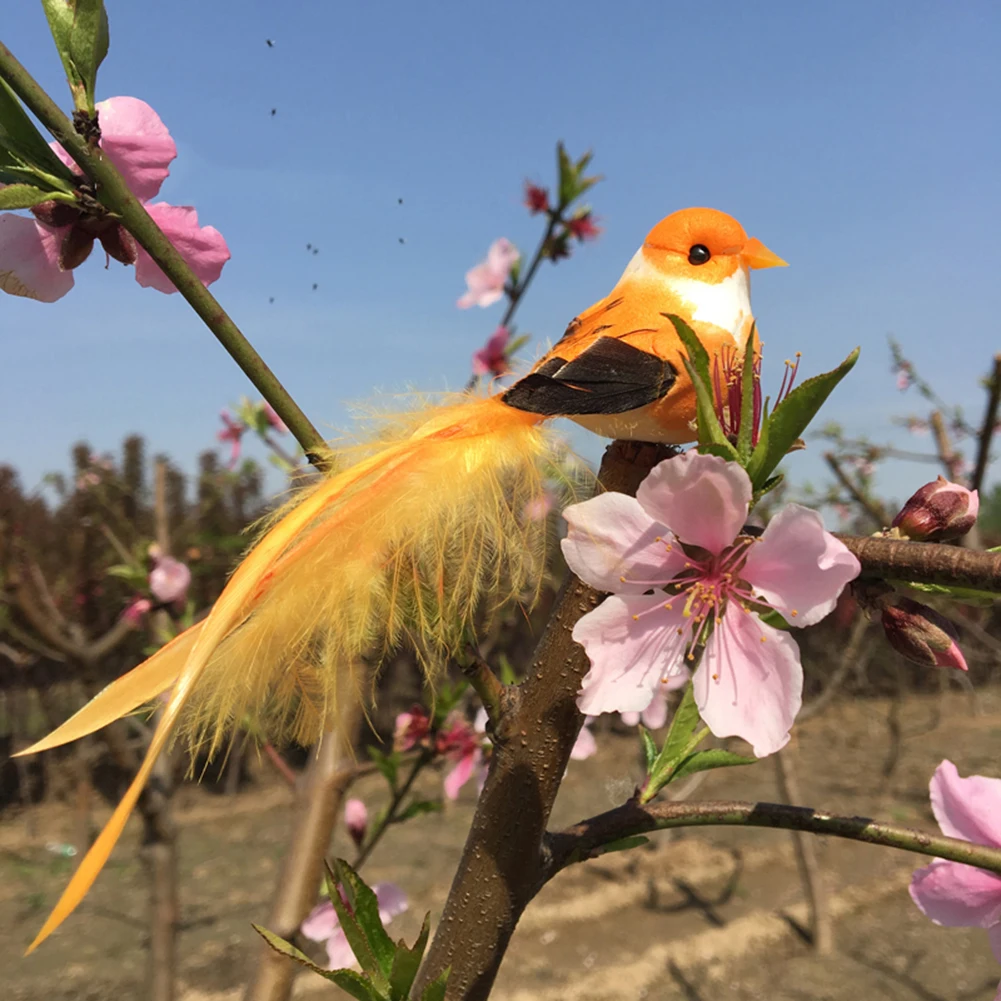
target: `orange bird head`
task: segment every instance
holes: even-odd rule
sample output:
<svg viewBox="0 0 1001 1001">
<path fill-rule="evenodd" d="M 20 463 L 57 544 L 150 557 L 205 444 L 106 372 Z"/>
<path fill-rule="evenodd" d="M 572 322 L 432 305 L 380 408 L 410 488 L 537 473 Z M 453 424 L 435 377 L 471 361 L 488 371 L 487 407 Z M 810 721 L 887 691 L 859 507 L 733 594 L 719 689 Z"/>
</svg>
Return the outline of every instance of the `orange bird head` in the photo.
<svg viewBox="0 0 1001 1001">
<path fill-rule="evenodd" d="M 509 406 L 547 416 L 566 416 L 603 436 L 680 444 L 694 439 L 695 394 L 684 367 L 685 351 L 668 316 L 679 315 L 696 331 L 711 356 L 743 348 L 754 327 L 750 299 L 749 269 L 785 265 L 784 261 L 747 233 L 733 217 L 711 208 L 689 208 L 668 215 L 651 230 L 610 294 L 574 319 L 563 337 L 530 373 L 502 396 Z"/>
<path fill-rule="evenodd" d="M 712 285 L 718 284 L 741 270 L 783 266 L 787 263 L 769 250 L 757 238 L 749 237 L 736 219 L 720 211 L 706 208 L 691 208 L 678 211 L 661 220 L 647 235 L 641 252 L 648 263 L 668 277 L 683 278 Z"/>
</svg>

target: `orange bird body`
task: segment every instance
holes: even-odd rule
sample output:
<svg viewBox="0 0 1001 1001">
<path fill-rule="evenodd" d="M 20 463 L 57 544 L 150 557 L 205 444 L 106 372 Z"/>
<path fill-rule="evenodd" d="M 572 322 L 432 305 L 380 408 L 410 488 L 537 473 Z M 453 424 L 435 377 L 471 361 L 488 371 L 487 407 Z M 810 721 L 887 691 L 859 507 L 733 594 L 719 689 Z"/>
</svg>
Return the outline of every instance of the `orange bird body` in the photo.
<svg viewBox="0 0 1001 1001">
<path fill-rule="evenodd" d="M 334 471 L 278 511 L 236 570 L 207 617 L 100 693 L 73 717 L 23 753 L 34 753 L 78 739 L 162 695 L 167 702 L 141 769 L 28 950 L 36 948 L 76 907 L 111 854 L 158 755 L 178 731 L 193 745 L 214 752 L 225 733 L 248 714 L 271 731 L 290 732 L 303 743 L 317 739 L 330 724 L 345 689 L 360 689 L 354 666 L 365 656 L 410 641 L 429 670 L 460 648 L 478 613 L 531 592 L 543 564 L 546 528 L 524 514 L 528 502 L 541 496 L 559 453 L 540 426 L 552 417 L 568 417 L 602 436 L 678 444 L 694 440 L 695 394 L 683 364 L 684 350 L 668 315 L 679 315 L 695 330 L 711 355 L 743 348 L 753 329 L 749 290 L 749 269 L 785 264 L 726 214 L 711 209 L 688 209 L 670 215 L 653 228 L 610 294 L 573 320 L 560 341 L 526 375 L 505 391 L 483 399 L 462 394 L 455 403 L 421 409 L 354 452 L 332 454 Z"/>
</svg>

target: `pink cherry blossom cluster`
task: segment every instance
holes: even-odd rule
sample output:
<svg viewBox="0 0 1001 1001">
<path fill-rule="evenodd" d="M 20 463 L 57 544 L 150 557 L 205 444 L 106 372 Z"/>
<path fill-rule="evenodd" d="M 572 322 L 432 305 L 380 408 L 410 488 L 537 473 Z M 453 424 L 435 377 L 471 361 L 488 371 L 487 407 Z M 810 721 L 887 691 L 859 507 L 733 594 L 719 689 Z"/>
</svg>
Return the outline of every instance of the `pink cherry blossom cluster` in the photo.
<svg viewBox="0 0 1001 1001">
<path fill-rule="evenodd" d="M 180 606 L 185 601 L 192 577 L 190 569 L 186 564 L 162 553 L 160 547 L 154 544 L 149 547 L 148 554 L 152 564 L 147 580 L 150 597 L 140 596 L 134 598 L 122 613 L 122 617 L 136 628 L 140 626 L 144 617 L 157 606 Z"/>
<path fill-rule="evenodd" d="M 85 261 L 98 239 L 109 257 L 134 267 L 137 283 L 169 294 L 176 291 L 174 285 L 121 224 L 92 198 L 70 203 L 52 200 L 31 208 L 33 218 L 7 213 L 0 215 L 0 287 L 8 293 L 53 303 L 67 294 L 74 284 L 73 270 Z M 195 208 L 173 206 L 165 202 L 153 203 L 177 154 L 176 146 L 163 122 L 149 105 L 134 97 L 114 97 L 95 105 L 101 132 L 100 147 L 117 168 L 132 191 L 202 282 L 207 285 L 217 280 L 231 255 L 223 236 L 211 226 L 200 226 Z M 59 144 L 51 143 L 52 149 L 78 175 L 77 165 Z"/>
</svg>

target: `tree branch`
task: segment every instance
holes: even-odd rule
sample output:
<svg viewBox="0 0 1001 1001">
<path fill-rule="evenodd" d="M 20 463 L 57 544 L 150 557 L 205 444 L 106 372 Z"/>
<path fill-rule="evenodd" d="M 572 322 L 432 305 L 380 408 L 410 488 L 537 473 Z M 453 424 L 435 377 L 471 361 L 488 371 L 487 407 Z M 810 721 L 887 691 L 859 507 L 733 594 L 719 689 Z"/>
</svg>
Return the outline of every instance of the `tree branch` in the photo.
<svg viewBox="0 0 1001 1001">
<path fill-rule="evenodd" d="M 957 586 L 1001 592 L 1001 554 L 972 550 L 954 546 L 878 537 L 857 536 L 834 533 L 862 563 L 861 577 L 869 579 L 899 580 Z"/>
<path fill-rule="evenodd" d="M 998 422 L 999 408 L 1001 404 L 1001 353 L 994 357 L 994 367 L 989 382 L 988 399 L 983 423 L 979 432 L 977 458 L 970 484 L 971 489 L 979 490 L 983 482 L 989 460 L 990 447 L 996 426 Z"/>
<path fill-rule="evenodd" d="M 517 699 L 507 700 L 494 728 L 494 745 L 489 772 L 439 926 L 415 986 L 414 996 L 419 996 L 425 984 L 451 966 L 446 996 L 451 1001 L 483 1001 L 487 998 L 511 936 L 522 913 L 545 880 L 543 844 L 549 815 L 583 719 L 574 701 L 589 664 L 584 649 L 571 638 L 574 623 L 597 604 L 600 594 L 571 575 L 562 590 Z M 643 443 L 615 442 L 607 448 L 598 479 L 606 489 L 633 494 L 644 475 L 671 450 Z"/>
<path fill-rule="evenodd" d="M 120 216 L 123 224 L 163 271 L 295 436 L 312 462 L 319 462 L 317 452 L 324 444 L 323 438 L 223 308 L 197 277 L 171 242 L 152 219 L 110 160 L 100 148 L 90 146 L 75 130 L 70 120 L 4 45 L 0 42 L 0 75 L 68 153 L 88 178 L 94 181 L 108 207 Z"/>
<path fill-rule="evenodd" d="M 828 452 L 823 455 L 826 462 L 841 485 L 851 497 L 875 522 L 877 528 L 881 529 L 888 525 L 890 520 L 881 504 L 864 494 L 843 470 L 837 457 L 832 452 Z"/>
<path fill-rule="evenodd" d="M 988 847 L 948 837 L 875 821 L 866 817 L 844 816 L 810 808 L 780 804 L 722 801 L 653 803 L 642 806 L 633 799 L 623 805 L 553 834 L 548 838 L 549 858 L 545 878 L 550 879 L 568 865 L 587 858 L 603 845 L 634 835 L 676 827 L 729 826 L 763 827 L 814 833 L 900 849 L 976 866 L 1001 875 L 1001 848 Z"/>
</svg>

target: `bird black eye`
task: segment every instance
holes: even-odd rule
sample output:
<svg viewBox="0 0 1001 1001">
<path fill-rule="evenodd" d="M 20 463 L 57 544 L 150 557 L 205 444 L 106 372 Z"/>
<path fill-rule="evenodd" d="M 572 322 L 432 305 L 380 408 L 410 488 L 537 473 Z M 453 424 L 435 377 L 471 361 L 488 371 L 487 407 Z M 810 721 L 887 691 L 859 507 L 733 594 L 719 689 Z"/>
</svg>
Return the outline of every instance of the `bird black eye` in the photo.
<svg viewBox="0 0 1001 1001">
<path fill-rule="evenodd" d="M 711 256 L 709 249 L 704 244 L 695 244 L 690 248 L 688 258 L 689 263 L 693 265 L 698 266 L 706 263 L 710 260 Z"/>
</svg>

